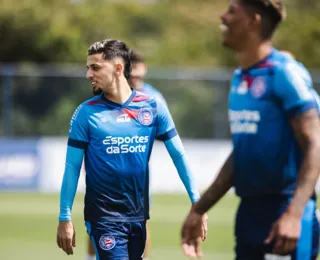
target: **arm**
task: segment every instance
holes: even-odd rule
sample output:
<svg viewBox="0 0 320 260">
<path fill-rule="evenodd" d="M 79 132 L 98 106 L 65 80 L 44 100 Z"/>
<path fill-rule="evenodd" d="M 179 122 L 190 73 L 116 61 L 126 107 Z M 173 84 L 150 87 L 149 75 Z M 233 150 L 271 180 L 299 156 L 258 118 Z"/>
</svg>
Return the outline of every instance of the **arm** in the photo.
<svg viewBox="0 0 320 260">
<path fill-rule="evenodd" d="M 189 163 L 185 154 L 184 148 L 180 138 L 177 132 L 171 115 L 167 106 L 160 99 L 156 99 L 157 105 L 158 119 L 158 123 L 156 135 L 156 139 L 163 141 L 170 156 L 178 172 L 179 176 L 185 187 L 192 203 L 196 202 L 201 197 L 198 191 L 190 168 Z"/>
<path fill-rule="evenodd" d="M 217 177 L 210 187 L 208 188 L 197 203 L 194 208 L 194 211 L 199 214 L 202 215 L 206 212 L 226 194 L 228 190 L 232 187 L 233 183 L 232 170 L 232 163 L 233 153 L 231 153 L 225 162 Z"/>
<path fill-rule="evenodd" d="M 65 168 L 60 195 L 60 208 L 59 221 L 70 221 L 71 219 L 72 206 L 77 188 L 84 152 L 84 150 L 68 146 L 67 148 L 67 152 Z"/>
<path fill-rule="evenodd" d="M 313 192 L 320 170 L 320 164 L 317 157 L 320 151 L 320 141 L 319 137 L 320 129 L 320 124 L 318 111 L 317 96 L 312 87 L 312 81 L 310 75 L 302 66 L 291 62 L 277 70 L 275 74 L 274 94 L 278 99 L 282 108 L 286 113 L 291 124 L 293 132 L 303 155 L 302 161 L 297 176 L 297 186 L 293 197 L 286 210 L 273 225 L 265 242 L 267 244 L 273 243 L 273 252 L 277 254 L 286 254 L 294 250 L 301 235 L 301 220 L 305 207 Z"/>
<path fill-rule="evenodd" d="M 60 195 L 60 206 L 59 223 L 57 233 L 57 243 L 59 247 L 69 255 L 73 253 L 73 247 L 75 247 L 75 231 L 71 219 L 72 206 L 77 188 L 84 152 L 88 144 L 88 126 L 85 112 L 80 105 L 73 115 L 70 123 L 69 136 L 67 151 L 65 168 Z"/>
<path fill-rule="evenodd" d="M 169 154 L 178 172 L 179 176 L 185 187 L 188 193 L 190 199 L 192 203 L 193 203 L 199 200 L 200 196 L 200 195 L 197 189 L 194 178 L 193 178 L 189 163 L 185 154 L 184 148 L 180 138 L 177 134 L 176 136 L 164 142 L 164 143 Z"/>
<path fill-rule="evenodd" d="M 298 143 L 303 153 L 303 159 L 298 178 L 298 182 L 296 190 L 292 200 L 288 207 L 287 211 L 292 213 L 297 216 L 301 217 L 304 211 L 304 207 L 312 195 L 313 192 L 320 173 L 320 162 L 319 158 L 320 152 L 320 123 L 318 111 L 316 109 L 312 109 L 302 114 L 297 116 L 291 120 L 292 127 Z"/>
</svg>

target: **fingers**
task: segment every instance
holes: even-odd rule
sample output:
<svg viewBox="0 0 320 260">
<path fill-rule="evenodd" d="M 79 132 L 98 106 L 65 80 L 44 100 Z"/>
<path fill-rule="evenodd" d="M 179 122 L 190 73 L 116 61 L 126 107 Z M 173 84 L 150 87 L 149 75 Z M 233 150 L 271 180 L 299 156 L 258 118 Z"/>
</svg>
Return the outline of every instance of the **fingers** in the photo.
<svg viewBox="0 0 320 260">
<path fill-rule="evenodd" d="M 72 246 L 75 247 L 76 247 L 76 235 L 75 237 L 76 233 L 74 231 L 72 242 Z"/>
<path fill-rule="evenodd" d="M 275 243 L 273 249 L 273 253 L 279 254 L 281 254 L 279 255 L 284 254 L 284 247 L 286 240 L 282 237 L 277 237 L 275 241 Z"/>
<path fill-rule="evenodd" d="M 73 247 L 75 247 L 75 235 L 73 235 L 73 237 L 71 239 L 66 237 L 67 238 L 62 238 L 57 235 L 57 243 L 58 247 L 62 249 L 66 254 L 71 255 L 73 254 Z"/>
<path fill-rule="evenodd" d="M 57 244 L 60 249 L 61 247 L 61 245 L 59 236 L 57 234 L 57 239 L 56 237 L 57 241 Z"/>
<path fill-rule="evenodd" d="M 190 243 L 183 243 L 182 246 L 185 256 L 193 258 L 199 258 L 203 257 L 203 254 L 200 245 L 200 239 L 193 241 Z"/>
<path fill-rule="evenodd" d="M 198 258 L 201 258 L 203 255 L 200 245 L 200 239 L 197 239 L 195 242 L 195 253 Z"/>
<path fill-rule="evenodd" d="M 208 232 L 207 225 L 206 223 L 202 225 L 202 235 L 201 238 L 203 242 L 206 238 L 207 236 L 207 230 Z"/>
<path fill-rule="evenodd" d="M 194 246 L 186 243 L 183 243 L 182 246 L 185 256 L 193 258 L 196 258 L 196 254 Z"/>
<path fill-rule="evenodd" d="M 297 241 L 298 240 L 292 239 L 287 239 L 284 244 L 284 253 L 290 253 L 294 251 L 296 247 Z"/>
<path fill-rule="evenodd" d="M 264 242 L 265 244 L 269 244 L 273 242 L 272 241 L 275 239 L 276 231 L 276 227 L 277 226 L 273 225 L 271 230 L 268 236 Z"/>
</svg>

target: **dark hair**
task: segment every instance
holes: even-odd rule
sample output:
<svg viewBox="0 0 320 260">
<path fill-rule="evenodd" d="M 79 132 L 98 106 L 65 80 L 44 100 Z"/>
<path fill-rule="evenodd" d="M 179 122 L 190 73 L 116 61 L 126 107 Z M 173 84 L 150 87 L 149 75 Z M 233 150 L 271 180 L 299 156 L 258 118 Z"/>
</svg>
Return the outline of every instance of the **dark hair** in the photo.
<svg viewBox="0 0 320 260">
<path fill-rule="evenodd" d="M 119 57 L 123 59 L 124 65 L 124 75 L 126 79 L 129 79 L 132 68 L 132 62 L 131 60 L 132 52 L 127 46 L 124 42 L 118 40 L 106 39 L 105 40 L 99 41 L 92 44 L 89 48 L 87 54 L 91 55 L 99 53 L 103 53 L 103 56 L 105 60 L 111 60 L 117 57 Z"/>
<path fill-rule="evenodd" d="M 275 31 L 277 27 L 280 23 L 285 17 L 286 13 L 284 5 L 283 0 L 241 0 L 241 2 L 248 10 L 252 12 L 257 13 L 261 16 L 262 20 L 262 26 L 261 35 L 264 40 L 270 39 Z"/>
<path fill-rule="evenodd" d="M 132 53 L 131 60 L 133 64 L 136 63 L 144 63 L 145 61 L 144 56 L 140 53 L 136 51 L 132 50 Z"/>
</svg>

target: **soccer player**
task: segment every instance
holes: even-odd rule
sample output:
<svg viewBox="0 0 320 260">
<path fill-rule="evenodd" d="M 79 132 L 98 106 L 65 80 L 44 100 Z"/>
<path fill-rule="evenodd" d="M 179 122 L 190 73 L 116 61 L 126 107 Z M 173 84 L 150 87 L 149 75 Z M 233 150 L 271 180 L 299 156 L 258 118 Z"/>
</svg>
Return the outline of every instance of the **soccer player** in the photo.
<svg viewBox="0 0 320 260">
<path fill-rule="evenodd" d="M 144 79 L 147 72 L 147 68 L 144 57 L 139 53 L 135 51 L 132 51 L 131 58 L 132 68 L 128 82 L 130 86 L 135 90 L 147 94 L 145 95 L 153 96 L 161 100 L 165 104 L 167 104 L 162 94 L 148 83 L 144 82 Z M 148 259 L 151 246 L 150 234 L 150 230 L 148 220 L 146 223 L 146 230 L 147 234 L 146 241 L 146 245 L 144 253 L 144 258 L 142 258 L 146 260 Z M 94 247 L 90 238 L 88 236 L 87 249 L 87 260 L 95 260 L 95 254 Z M 99 94 L 99 91 L 96 91 L 92 94 Z M 148 211 L 148 209 L 145 210 Z"/>
<path fill-rule="evenodd" d="M 277 27 L 285 17 L 285 8 L 282 0 L 232 0 L 226 13 L 221 16 L 224 46 L 229 47 L 235 54 L 241 67 L 234 72 L 229 97 L 229 119 L 233 145 L 233 150 L 222 167 L 215 180 L 192 209 L 185 221 L 181 231 L 183 248 L 186 254 L 197 254 L 202 215 L 221 199 L 233 185 L 241 201 L 237 212 L 235 227 L 236 244 L 235 251 L 237 260 L 288 259 L 294 260 L 309 259 L 316 259 L 318 252 L 318 238 L 319 228 L 315 212 L 316 206 L 314 190 L 320 171 L 320 124 L 317 100 L 309 73 L 302 64 L 272 47 L 271 38 Z"/>
<path fill-rule="evenodd" d="M 115 259 L 122 260 L 126 259 L 135 260 L 142 259 L 143 252 L 145 247 L 146 231 L 145 224 L 146 216 L 145 205 L 148 205 L 148 188 L 147 174 L 148 162 L 155 136 L 163 141 L 173 161 L 193 203 L 197 201 L 199 197 L 182 144 L 168 109 L 162 102 L 131 89 L 127 81 L 130 75 L 131 67 L 131 50 L 121 41 L 108 39 L 93 44 L 88 49 L 86 77 L 90 82 L 94 92 L 101 89 L 103 93 L 86 101 L 79 106 L 72 117 L 70 125 L 65 168 L 60 197 L 60 210 L 57 234 L 57 245 L 70 256 L 75 246 L 75 231 L 71 218 L 72 206 L 77 187 L 83 156 L 85 161 L 86 181 L 85 207 L 84 211 L 86 227 L 94 245 L 97 258 L 102 260 Z M 203 218 L 203 239 L 205 236 L 206 218 Z"/>
</svg>

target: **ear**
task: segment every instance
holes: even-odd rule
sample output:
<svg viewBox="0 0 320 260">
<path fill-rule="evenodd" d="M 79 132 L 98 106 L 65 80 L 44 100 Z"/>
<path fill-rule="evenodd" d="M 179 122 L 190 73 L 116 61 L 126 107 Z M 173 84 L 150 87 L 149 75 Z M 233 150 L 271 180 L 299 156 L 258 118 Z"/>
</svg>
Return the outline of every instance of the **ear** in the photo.
<svg viewBox="0 0 320 260">
<path fill-rule="evenodd" d="M 118 62 L 115 66 L 115 71 L 118 76 L 121 76 L 119 75 L 123 74 L 124 70 L 123 65 L 119 63 Z"/>
<path fill-rule="evenodd" d="M 252 27 L 257 28 L 261 26 L 262 18 L 260 14 L 254 13 L 252 17 L 251 24 Z"/>
</svg>

